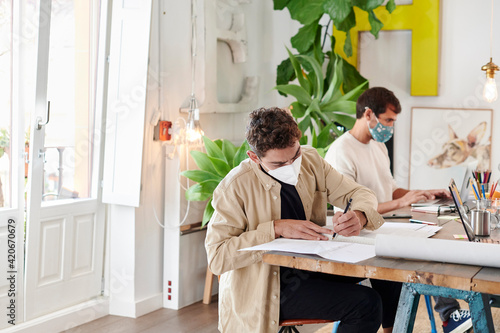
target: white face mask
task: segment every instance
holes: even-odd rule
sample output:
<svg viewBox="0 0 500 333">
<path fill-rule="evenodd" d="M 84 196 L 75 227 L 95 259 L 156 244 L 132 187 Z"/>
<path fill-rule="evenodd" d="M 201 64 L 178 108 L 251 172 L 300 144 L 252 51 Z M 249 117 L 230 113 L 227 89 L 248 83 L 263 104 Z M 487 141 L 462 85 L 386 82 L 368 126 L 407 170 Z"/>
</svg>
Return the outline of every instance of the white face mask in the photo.
<svg viewBox="0 0 500 333">
<path fill-rule="evenodd" d="M 298 182 L 298 178 L 301 166 L 302 155 L 295 160 L 292 164 L 277 168 L 277 169 L 267 171 L 268 174 L 282 182 L 291 185 L 295 186 Z"/>
</svg>

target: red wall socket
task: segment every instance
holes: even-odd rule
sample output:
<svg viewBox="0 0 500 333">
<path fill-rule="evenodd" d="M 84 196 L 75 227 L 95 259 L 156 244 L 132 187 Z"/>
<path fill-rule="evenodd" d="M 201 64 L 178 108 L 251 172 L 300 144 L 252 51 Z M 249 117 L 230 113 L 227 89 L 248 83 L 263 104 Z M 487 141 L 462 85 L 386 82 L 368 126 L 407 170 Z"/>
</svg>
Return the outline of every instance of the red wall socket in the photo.
<svg viewBox="0 0 500 333">
<path fill-rule="evenodd" d="M 168 121 L 159 121 L 159 140 L 162 141 L 167 141 L 171 139 L 171 134 L 170 136 L 169 130 L 172 126 L 172 122 Z"/>
</svg>

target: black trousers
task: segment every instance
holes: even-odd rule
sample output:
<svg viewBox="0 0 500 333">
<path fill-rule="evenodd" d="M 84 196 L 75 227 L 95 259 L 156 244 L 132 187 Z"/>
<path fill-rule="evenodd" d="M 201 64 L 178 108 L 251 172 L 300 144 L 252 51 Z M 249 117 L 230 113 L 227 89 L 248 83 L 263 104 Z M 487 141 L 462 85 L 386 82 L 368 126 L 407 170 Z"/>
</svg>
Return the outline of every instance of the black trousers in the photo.
<svg viewBox="0 0 500 333">
<path fill-rule="evenodd" d="M 364 333 L 377 332 L 381 323 L 384 328 L 393 326 L 402 285 L 401 283 L 378 280 L 371 280 L 372 288 L 356 284 L 363 279 L 346 277 L 281 267 L 280 303 L 280 319 L 316 319 L 341 320 L 338 333 L 360 332 Z"/>
</svg>

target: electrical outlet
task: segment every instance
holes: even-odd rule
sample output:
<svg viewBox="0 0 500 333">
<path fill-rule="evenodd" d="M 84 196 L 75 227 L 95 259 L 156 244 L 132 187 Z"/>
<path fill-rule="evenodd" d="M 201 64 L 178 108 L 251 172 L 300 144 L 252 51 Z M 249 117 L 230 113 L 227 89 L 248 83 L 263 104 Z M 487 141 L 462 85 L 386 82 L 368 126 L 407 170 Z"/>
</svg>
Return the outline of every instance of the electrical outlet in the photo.
<svg viewBox="0 0 500 333">
<path fill-rule="evenodd" d="M 168 121 L 159 121 L 159 136 L 158 136 L 160 141 L 168 141 L 171 139 L 171 135 L 169 131 L 172 126 L 172 122 Z"/>
<path fill-rule="evenodd" d="M 156 141 L 166 141 L 171 140 L 171 134 L 172 122 L 168 121 L 163 121 L 159 120 L 154 128 L 154 133 L 153 140 Z"/>
</svg>

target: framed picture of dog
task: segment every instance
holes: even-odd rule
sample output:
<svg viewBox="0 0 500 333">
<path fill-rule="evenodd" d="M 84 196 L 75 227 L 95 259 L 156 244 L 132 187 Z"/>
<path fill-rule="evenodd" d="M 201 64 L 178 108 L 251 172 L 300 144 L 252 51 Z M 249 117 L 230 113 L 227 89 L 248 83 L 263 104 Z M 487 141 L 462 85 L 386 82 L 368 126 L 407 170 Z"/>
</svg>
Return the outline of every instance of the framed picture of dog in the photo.
<svg viewBox="0 0 500 333">
<path fill-rule="evenodd" d="M 467 173 L 474 169 L 491 170 L 491 142 L 493 115 L 492 109 L 431 108 L 427 107 L 413 107 L 411 117 L 410 150 L 409 189 L 424 189 L 447 188 L 450 178 L 454 178 L 459 189 Z"/>
</svg>

